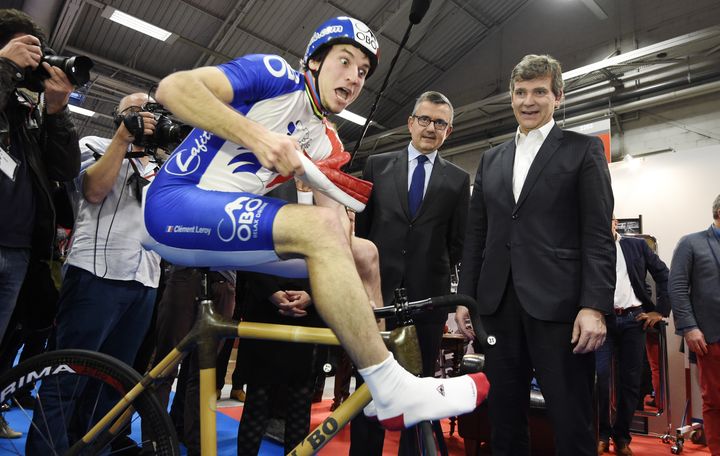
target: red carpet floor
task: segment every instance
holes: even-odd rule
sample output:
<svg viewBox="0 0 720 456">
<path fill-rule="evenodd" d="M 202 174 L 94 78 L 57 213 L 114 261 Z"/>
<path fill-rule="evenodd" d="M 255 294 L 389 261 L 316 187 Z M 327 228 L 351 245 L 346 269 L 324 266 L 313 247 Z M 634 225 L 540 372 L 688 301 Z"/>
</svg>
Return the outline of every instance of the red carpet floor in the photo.
<svg viewBox="0 0 720 456">
<path fill-rule="evenodd" d="M 653 456 L 666 454 L 671 455 L 670 444 L 664 444 L 658 437 L 634 436 L 631 448 L 635 456 Z M 345 427 L 319 454 L 323 455 L 347 455 L 350 441 L 349 427 Z M 457 434 L 457 428 L 451 437 L 450 432 L 450 424 L 448 420 L 442 422 L 449 454 L 453 456 L 465 456 L 463 439 Z M 312 412 L 311 428 L 316 426 L 329 415 L 330 400 L 326 400 L 313 405 Z M 383 455 L 397 455 L 400 432 L 386 432 Z M 693 444 L 688 439 L 681 454 L 687 456 L 709 456 L 710 452 L 707 447 Z M 239 420 L 242 413 L 242 406 L 236 407 L 226 407 L 219 409 L 220 412 L 234 419 Z M 614 455 L 613 451 L 607 455 Z"/>
</svg>

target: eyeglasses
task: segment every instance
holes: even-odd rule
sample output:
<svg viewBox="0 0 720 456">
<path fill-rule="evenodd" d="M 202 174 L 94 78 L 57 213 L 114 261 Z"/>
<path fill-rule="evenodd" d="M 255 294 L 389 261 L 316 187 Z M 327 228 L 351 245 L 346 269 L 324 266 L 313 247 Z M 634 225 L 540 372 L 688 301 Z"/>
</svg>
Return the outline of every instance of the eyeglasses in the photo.
<svg viewBox="0 0 720 456">
<path fill-rule="evenodd" d="M 432 119 L 427 116 L 420 116 L 412 115 L 411 117 L 417 120 L 418 124 L 423 127 L 426 127 L 432 122 L 434 125 L 435 130 L 440 131 L 444 131 L 450 124 L 444 120 L 440 119 Z"/>
</svg>

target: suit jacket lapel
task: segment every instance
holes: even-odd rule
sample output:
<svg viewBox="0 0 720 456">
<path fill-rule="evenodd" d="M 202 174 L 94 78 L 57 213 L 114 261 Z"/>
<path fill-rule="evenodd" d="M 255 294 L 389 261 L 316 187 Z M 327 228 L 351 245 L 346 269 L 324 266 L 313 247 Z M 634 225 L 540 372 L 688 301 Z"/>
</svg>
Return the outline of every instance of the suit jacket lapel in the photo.
<svg viewBox="0 0 720 456">
<path fill-rule="evenodd" d="M 716 261 L 718 261 L 718 267 L 720 267 L 720 243 L 717 239 L 713 230 L 713 226 L 711 225 L 707 232 L 708 239 L 708 243 Z"/>
<path fill-rule="evenodd" d="M 552 129 L 543 143 L 531 165 L 516 205 L 514 211 L 517 211 L 529 194 L 536 182 L 542 171 L 559 147 L 563 135 L 562 131 L 556 124 Z"/>
<path fill-rule="evenodd" d="M 407 186 L 408 180 L 408 152 L 406 148 L 405 150 L 395 155 L 393 166 L 392 164 L 398 198 L 401 206 L 407 218 L 410 219 L 408 203 L 408 190 Z"/>
<path fill-rule="evenodd" d="M 512 204 L 515 203 L 514 199 L 512 181 L 513 183 L 513 168 L 516 149 L 515 139 L 509 142 L 502 154 L 502 191 L 505 192 Z"/>
</svg>

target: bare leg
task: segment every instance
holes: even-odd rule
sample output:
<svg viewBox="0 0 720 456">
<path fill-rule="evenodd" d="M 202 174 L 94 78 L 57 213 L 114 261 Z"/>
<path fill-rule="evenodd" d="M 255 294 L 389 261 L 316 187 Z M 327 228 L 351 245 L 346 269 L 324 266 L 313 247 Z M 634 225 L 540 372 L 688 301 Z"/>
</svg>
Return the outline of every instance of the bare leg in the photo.
<svg viewBox="0 0 720 456">
<path fill-rule="evenodd" d="M 370 240 L 354 237 L 351 240 L 353 257 L 359 274 L 371 303 L 373 307 L 383 307 L 383 299 L 381 289 L 381 281 L 379 269 L 379 257 L 377 248 Z"/>
<path fill-rule="evenodd" d="M 405 371 L 392 357 L 381 340 L 369 303 L 369 299 L 356 268 L 346 228 L 335 210 L 321 207 L 286 205 L 276 215 L 273 227 L 273 236 L 278 254 L 299 254 L 304 256 L 307 264 L 315 305 L 320 315 L 335 333 L 367 384 L 373 397 L 377 417 L 386 428 L 401 429 L 424 420 L 432 420 L 470 412 L 487 396 L 489 385 L 483 373 L 446 379 L 418 378 Z"/>
<path fill-rule="evenodd" d="M 356 268 L 370 301 L 371 307 L 383 307 L 383 302 L 381 288 L 379 265 L 379 255 L 376 247 L 371 241 L 354 236 L 355 213 L 345 208 L 321 193 L 315 192 L 314 196 L 318 206 L 328 208 L 333 210 L 337 216 L 350 245 Z"/>
<path fill-rule="evenodd" d="M 301 254 L 306 258 L 313 294 L 313 300 L 320 315 L 333 330 L 351 358 L 359 368 L 367 367 L 382 363 L 388 356 L 388 351 L 380 338 L 368 298 L 357 270 L 345 229 L 335 210 L 326 208 L 286 205 L 278 212 L 273 227 L 273 237 L 277 254 Z"/>
</svg>

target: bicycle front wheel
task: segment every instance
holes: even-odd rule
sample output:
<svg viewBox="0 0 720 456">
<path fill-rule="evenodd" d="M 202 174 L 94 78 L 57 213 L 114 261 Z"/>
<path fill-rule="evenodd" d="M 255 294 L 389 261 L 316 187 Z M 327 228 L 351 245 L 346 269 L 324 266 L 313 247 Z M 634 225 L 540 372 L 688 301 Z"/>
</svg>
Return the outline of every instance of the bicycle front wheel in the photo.
<svg viewBox="0 0 720 456">
<path fill-rule="evenodd" d="M 3 415 L 13 429 L 23 433 L 21 438 L 0 440 L 0 454 L 40 455 L 137 453 L 166 456 L 179 455 L 176 433 L 168 414 L 151 391 L 144 391 L 132 402 L 132 407 L 124 416 L 113 421 L 94 441 L 85 444 L 80 440 L 94 424 L 134 386 L 141 381 L 141 375 L 117 359 L 100 353 L 82 350 L 59 350 L 39 355 L 27 360 L 0 376 L 0 403 L 11 406 Z M 79 451 L 68 453 L 68 447 Z"/>
</svg>

